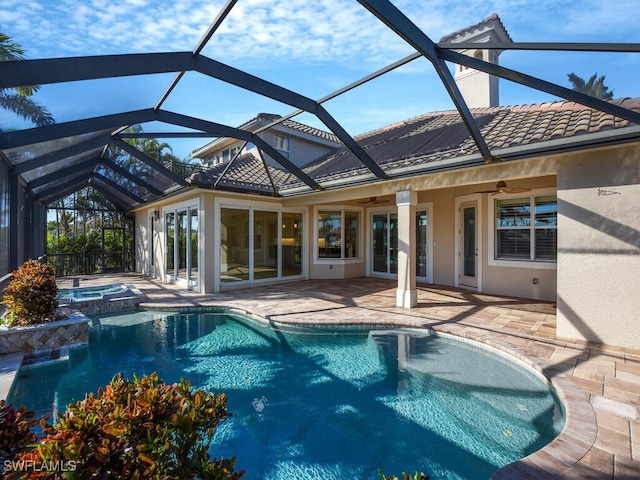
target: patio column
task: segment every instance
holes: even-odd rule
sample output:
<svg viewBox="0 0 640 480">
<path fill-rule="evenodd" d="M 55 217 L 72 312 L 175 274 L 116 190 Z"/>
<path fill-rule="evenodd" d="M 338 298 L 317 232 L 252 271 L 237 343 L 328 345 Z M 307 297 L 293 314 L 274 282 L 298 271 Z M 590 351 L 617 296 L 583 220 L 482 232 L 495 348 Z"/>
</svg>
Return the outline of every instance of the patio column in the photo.
<svg viewBox="0 0 640 480">
<path fill-rule="evenodd" d="M 417 306 L 416 271 L 416 257 L 415 240 L 416 236 L 415 215 L 417 200 L 417 192 L 413 191 L 401 191 L 396 193 L 396 201 L 398 213 L 398 285 L 396 295 L 396 306 L 410 308 Z"/>
</svg>

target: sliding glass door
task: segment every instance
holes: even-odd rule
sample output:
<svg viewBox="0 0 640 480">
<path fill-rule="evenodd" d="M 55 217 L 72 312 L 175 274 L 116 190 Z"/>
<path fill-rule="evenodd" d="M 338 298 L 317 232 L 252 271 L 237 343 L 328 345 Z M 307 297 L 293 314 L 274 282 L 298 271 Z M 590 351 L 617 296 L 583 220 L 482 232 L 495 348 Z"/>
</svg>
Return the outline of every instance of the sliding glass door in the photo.
<svg viewBox="0 0 640 480">
<path fill-rule="evenodd" d="M 377 276 L 396 277 L 398 269 L 398 217 L 396 212 L 377 212 L 371 215 L 371 264 L 370 269 L 371 273 Z M 429 256 L 431 251 L 429 227 L 428 208 L 418 208 L 415 217 L 416 235 L 415 242 L 416 264 L 416 276 L 420 281 L 431 282 L 431 260 Z"/>
<path fill-rule="evenodd" d="M 220 257 L 220 286 L 238 283 L 250 283 L 298 275 L 302 275 L 302 259 L 303 217 L 301 213 L 261 210 L 253 207 L 239 208 L 231 208 L 221 207 L 220 212 L 220 236 L 221 240 Z"/>
</svg>

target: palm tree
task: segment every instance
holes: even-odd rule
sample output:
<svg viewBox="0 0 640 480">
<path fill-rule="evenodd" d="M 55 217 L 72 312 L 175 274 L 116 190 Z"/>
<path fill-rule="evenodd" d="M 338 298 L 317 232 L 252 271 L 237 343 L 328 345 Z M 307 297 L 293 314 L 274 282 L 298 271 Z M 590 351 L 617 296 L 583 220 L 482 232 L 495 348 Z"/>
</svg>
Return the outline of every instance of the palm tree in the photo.
<svg viewBox="0 0 640 480">
<path fill-rule="evenodd" d="M 598 78 L 596 73 L 586 81 L 574 73 L 569 73 L 568 77 L 573 86 L 573 90 L 589 95 L 602 100 L 613 100 L 614 92 L 604 85 L 605 76 L 604 75 Z"/>
<path fill-rule="evenodd" d="M 38 104 L 29 97 L 35 93 L 40 87 L 36 85 L 13 88 L 0 88 L 0 107 L 13 112 L 39 126 L 55 123 L 53 117 L 45 107 Z M 24 51 L 19 44 L 11 41 L 11 37 L 5 34 L 0 32 L 0 61 L 9 61 L 24 60 Z"/>
</svg>

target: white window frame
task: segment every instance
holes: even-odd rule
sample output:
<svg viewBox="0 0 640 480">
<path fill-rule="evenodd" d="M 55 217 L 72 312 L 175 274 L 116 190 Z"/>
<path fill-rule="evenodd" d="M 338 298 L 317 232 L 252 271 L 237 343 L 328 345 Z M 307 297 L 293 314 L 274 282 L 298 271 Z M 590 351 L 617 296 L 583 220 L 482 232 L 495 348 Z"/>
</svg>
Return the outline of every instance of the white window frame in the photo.
<svg viewBox="0 0 640 480">
<path fill-rule="evenodd" d="M 490 195 L 488 208 L 489 212 L 488 219 L 490 228 L 488 228 L 488 245 L 491 250 L 488 256 L 488 265 L 493 266 L 516 268 L 528 268 L 546 270 L 557 270 L 557 261 L 547 260 L 524 260 L 502 259 L 496 258 L 496 233 L 497 229 L 496 224 L 496 201 L 503 199 L 529 198 L 532 206 L 536 197 L 557 196 L 557 190 L 554 188 L 546 188 L 544 189 L 536 189 L 529 192 L 516 193 L 512 194 L 502 194 Z M 535 228 L 533 220 L 530 229 L 534 234 Z M 534 215 L 534 208 L 530 214 Z"/>
<path fill-rule="evenodd" d="M 321 207 L 315 206 L 313 212 L 313 264 L 338 264 L 336 265 L 355 263 L 361 263 L 364 261 L 363 248 L 364 237 L 366 237 L 364 217 L 364 209 L 345 205 L 322 205 Z M 341 257 L 337 258 L 322 258 L 318 256 L 318 223 L 319 213 L 329 211 L 339 211 L 341 214 Z M 359 222 L 358 229 L 358 256 L 352 257 L 345 257 L 345 213 L 348 212 L 358 213 Z"/>
<path fill-rule="evenodd" d="M 232 160 L 236 154 L 241 151 L 241 144 L 235 144 L 231 146 L 221 150 L 213 155 L 212 154 L 211 161 L 212 167 L 220 164 L 226 163 Z M 226 151 L 228 154 L 228 158 L 226 161 L 224 158 L 224 154 Z"/>
<path fill-rule="evenodd" d="M 222 208 L 245 210 L 249 212 L 249 238 L 252 243 L 254 236 L 254 210 L 277 212 L 278 224 L 282 224 L 282 213 L 301 213 L 303 225 L 308 225 L 308 209 L 284 208 L 280 205 L 268 202 L 260 202 L 253 200 L 235 199 L 216 197 L 214 201 L 214 209 L 215 225 L 213 243 L 216 247 L 213 251 L 214 259 L 214 273 L 213 284 L 215 293 L 232 289 L 239 286 L 264 283 L 274 283 L 299 279 L 308 279 L 309 277 L 306 258 L 308 254 L 305 246 L 308 245 L 309 227 L 303 227 L 302 242 L 301 275 L 282 276 L 282 268 L 280 259 L 278 265 L 278 276 L 273 278 L 255 280 L 252 273 L 249 280 L 239 281 L 223 285 L 220 278 L 221 246 L 221 212 Z M 278 239 L 278 258 L 282 259 L 282 232 L 279 228 Z M 249 248 L 249 265 L 253 265 L 253 248 Z"/>
<path fill-rule="evenodd" d="M 164 244 L 162 249 L 163 257 L 163 270 L 162 274 L 166 282 L 171 283 L 178 283 L 186 285 L 190 289 L 198 289 L 202 284 L 203 260 L 203 241 L 202 222 L 204 217 L 201 205 L 200 198 L 196 198 L 163 207 L 161 212 L 163 224 L 162 235 Z M 178 243 L 176 238 L 174 241 L 174 271 L 171 275 L 167 271 L 166 258 L 168 245 L 166 239 L 167 234 L 165 221 L 167 213 L 174 213 L 174 236 L 177 230 L 178 211 L 186 211 L 194 210 L 198 211 L 198 263 L 197 267 L 198 271 L 198 275 L 196 279 L 192 281 L 175 276 L 175 266 L 178 265 Z M 191 244 L 187 242 L 187 255 L 189 258 L 191 251 Z"/>
<path fill-rule="evenodd" d="M 287 137 L 280 135 L 275 135 L 274 143 L 275 149 L 285 157 L 285 158 L 290 159 L 291 143 L 291 139 Z M 283 141 L 286 145 L 286 149 L 281 147 L 285 145 L 279 145 L 279 140 Z"/>
</svg>

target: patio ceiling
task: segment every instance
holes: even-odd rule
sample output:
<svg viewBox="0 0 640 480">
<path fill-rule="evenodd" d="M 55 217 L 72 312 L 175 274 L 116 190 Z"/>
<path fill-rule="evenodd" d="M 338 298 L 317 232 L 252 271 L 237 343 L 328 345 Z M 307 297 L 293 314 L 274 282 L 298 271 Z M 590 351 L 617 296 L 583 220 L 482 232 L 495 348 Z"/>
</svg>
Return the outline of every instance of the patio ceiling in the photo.
<svg viewBox="0 0 640 480">
<path fill-rule="evenodd" d="M 314 99 L 201 54 L 203 49 L 238 3 L 228 0 L 203 36 L 191 52 L 170 52 L 92 56 L 0 62 L 0 88 L 78 82 L 78 89 L 91 80 L 173 73 L 173 78 L 156 103 L 145 108 L 31 128 L 0 133 L 0 151 L 12 167 L 12 176 L 21 176 L 36 200 L 48 205 L 73 192 L 91 185 L 126 211 L 190 186 L 189 182 L 166 166 L 149 157 L 125 140 L 137 135 L 124 131 L 132 125 L 154 123 L 181 127 L 183 131 L 140 133 L 141 138 L 158 138 L 229 137 L 253 143 L 305 186 L 297 194 L 321 189 L 325 187 L 291 162 L 254 132 L 162 108 L 188 71 L 206 76 L 291 107 L 292 112 L 272 122 L 266 129 L 303 113 L 313 115 L 329 129 L 370 173 L 372 181 L 382 181 L 392 178 L 329 112 L 322 104 L 420 58 L 428 60 L 438 76 L 461 118 L 467 133 L 476 146 L 478 160 L 492 162 L 494 157 L 454 80 L 447 62 L 456 63 L 611 114 L 640 125 L 640 113 L 609 102 L 602 101 L 533 76 L 460 54 L 460 48 L 477 48 L 477 44 L 451 43 L 436 43 L 388 0 L 358 0 L 359 4 L 410 46 L 415 52 L 319 99 Z M 549 50 L 611 52 L 640 52 L 640 44 L 517 43 L 484 43 L 481 48 L 504 50 Z M 115 151 L 125 152 L 134 160 L 125 166 L 116 159 Z M 277 178 L 272 180 L 271 195 L 281 196 Z M 217 182 L 214 188 L 225 190 L 224 182 Z"/>
</svg>

